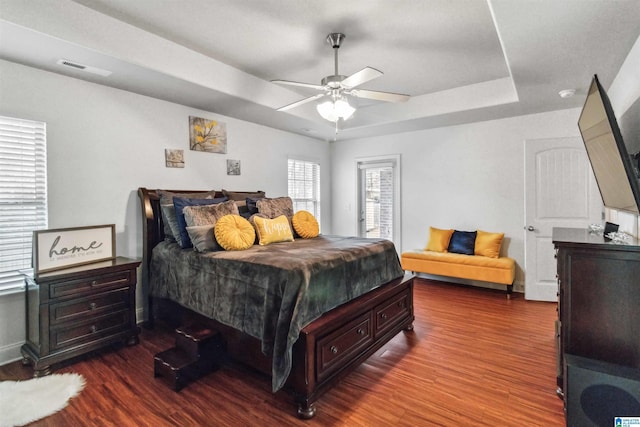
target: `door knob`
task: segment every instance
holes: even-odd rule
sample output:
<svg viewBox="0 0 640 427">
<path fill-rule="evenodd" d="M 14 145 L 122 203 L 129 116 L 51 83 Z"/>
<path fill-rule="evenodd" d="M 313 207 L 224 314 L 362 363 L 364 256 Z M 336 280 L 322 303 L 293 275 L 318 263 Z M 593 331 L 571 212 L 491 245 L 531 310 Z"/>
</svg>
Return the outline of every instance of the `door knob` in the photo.
<svg viewBox="0 0 640 427">
<path fill-rule="evenodd" d="M 535 231 L 535 228 L 532 226 L 526 226 L 525 228 L 526 230 L 531 232 Z"/>
</svg>

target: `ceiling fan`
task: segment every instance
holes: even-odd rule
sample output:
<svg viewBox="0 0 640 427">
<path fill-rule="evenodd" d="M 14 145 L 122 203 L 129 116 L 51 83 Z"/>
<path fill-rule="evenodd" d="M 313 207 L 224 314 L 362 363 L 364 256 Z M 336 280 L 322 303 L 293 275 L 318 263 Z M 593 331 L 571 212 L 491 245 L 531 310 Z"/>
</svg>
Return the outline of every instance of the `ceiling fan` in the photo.
<svg viewBox="0 0 640 427">
<path fill-rule="evenodd" d="M 318 112 L 323 118 L 336 123 L 341 119 L 346 120 L 352 116 L 356 109 L 348 103 L 346 96 L 351 96 L 389 102 L 404 102 L 409 99 L 409 95 L 360 89 L 357 87 L 384 74 L 380 71 L 371 67 L 367 67 L 349 76 L 340 75 L 338 71 L 338 50 L 345 37 L 343 33 L 330 33 L 326 39 L 334 50 L 335 74 L 323 78 L 320 85 L 283 80 L 272 80 L 273 83 L 309 88 L 322 92 L 281 107 L 277 111 L 285 111 L 324 97 L 330 97 L 327 101 L 317 105 Z"/>
</svg>

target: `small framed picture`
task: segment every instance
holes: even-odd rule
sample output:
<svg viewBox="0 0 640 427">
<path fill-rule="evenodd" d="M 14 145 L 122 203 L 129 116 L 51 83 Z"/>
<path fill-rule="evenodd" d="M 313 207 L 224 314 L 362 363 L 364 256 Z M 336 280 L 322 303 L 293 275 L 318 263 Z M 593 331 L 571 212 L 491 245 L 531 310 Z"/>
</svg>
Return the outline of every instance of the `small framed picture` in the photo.
<svg viewBox="0 0 640 427">
<path fill-rule="evenodd" d="M 34 277 L 38 278 L 40 274 L 76 266 L 114 259 L 116 257 L 115 250 L 115 224 L 43 230 L 33 231 L 33 261 Z"/>
<path fill-rule="evenodd" d="M 227 162 L 227 175 L 240 175 L 241 173 L 241 169 L 240 160 L 234 160 L 228 159 Z"/>
<path fill-rule="evenodd" d="M 180 149 L 165 149 L 165 153 L 166 167 L 173 168 L 185 168 L 184 155 L 184 150 Z"/>
</svg>

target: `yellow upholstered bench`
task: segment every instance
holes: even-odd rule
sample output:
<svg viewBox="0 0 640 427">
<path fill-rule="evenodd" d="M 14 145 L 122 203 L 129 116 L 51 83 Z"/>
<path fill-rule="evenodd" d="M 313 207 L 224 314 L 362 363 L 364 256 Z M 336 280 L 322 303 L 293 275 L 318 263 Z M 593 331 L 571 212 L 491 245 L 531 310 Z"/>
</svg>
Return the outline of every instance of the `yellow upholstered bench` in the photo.
<svg viewBox="0 0 640 427">
<path fill-rule="evenodd" d="M 475 247 L 476 251 L 472 254 L 467 254 L 448 252 L 446 248 L 449 243 L 445 236 L 444 241 L 434 245 L 434 241 L 443 237 L 441 231 L 447 231 L 431 228 L 431 237 L 426 249 L 408 251 L 401 253 L 401 263 L 404 270 L 421 273 L 488 282 L 506 285 L 507 298 L 510 298 L 515 278 L 515 259 L 498 255 L 502 239 L 496 244 L 495 240 L 498 233 L 486 233 L 481 237 L 484 239 L 493 236 L 493 249 L 488 252 L 478 246 L 488 240 L 478 240 Z"/>
</svg>

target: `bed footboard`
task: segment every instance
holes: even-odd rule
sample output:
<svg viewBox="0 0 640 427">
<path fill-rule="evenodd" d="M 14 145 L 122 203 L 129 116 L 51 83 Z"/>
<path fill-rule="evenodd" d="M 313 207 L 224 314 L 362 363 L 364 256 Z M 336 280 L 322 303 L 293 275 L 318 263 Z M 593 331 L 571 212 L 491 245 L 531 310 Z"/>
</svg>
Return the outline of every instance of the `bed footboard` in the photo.
<svg viewBox="0 0 640 427">
<path fill-rule="evenodd" d="M 305 419 L 312 418 L 315 414 L 315 403 L 319 397 L 352 371 L 401 331 L 413 329 L 414 314 L 413 305 L 413 276 L 408 275 L 391 282 L 367 294 L 324 315 L 303 329 L 298 340 L 293 348 L 293 370 L 287 384 L 292 388 L 294 399 L 298 406 L 298 416 Z"/>
<path fill-rule="evenodd" d="M 413 275 L 405 275 L 327 313 L 304 328 L 293 348 L 292 370 L 285 387 L 297 405 L 297 413 L 300 418 L 307 419 L 313 418 L 316 412 L 315 404 L 322 395 L 329 390 L 400 332 L 412 330 L 414 318 L 413 297 Z M 160 299 L 154 304 L 157 310 L 154 314 L 175 326 L 197 323 L 216 329 L 221 333 L 227 355 L 233 359 L 270 376 L 272 359 L 262 354 L 260 341 L 241 332 L 198 314 L 171 301 Z"/>
</svg>

